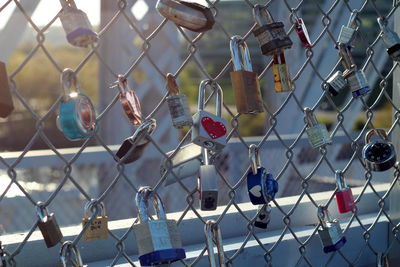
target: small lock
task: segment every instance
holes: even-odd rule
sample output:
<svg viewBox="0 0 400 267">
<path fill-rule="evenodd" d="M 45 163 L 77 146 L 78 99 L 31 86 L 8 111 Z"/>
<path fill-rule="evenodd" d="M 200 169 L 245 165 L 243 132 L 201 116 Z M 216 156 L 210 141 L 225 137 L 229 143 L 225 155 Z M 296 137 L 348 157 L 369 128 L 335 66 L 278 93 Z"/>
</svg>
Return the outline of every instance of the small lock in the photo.
<svg viewBox="0 0 400 267">
<path fill-rule="evenodd" d="M 253 9 L 253 14 L 255 21 L 257 25 L 253 32 L 254 36 L 257 38 L 263 55 L 270 55 L 277 54 L 281 53 L 284 49 L 288 49 L 292 47 L 292 41 L 286 33 L 284 29 L 284 24 L 281 22 L 274 22 L 274 21 L 266 6 L 262 6 L 258 4 L 256 4 Z"/>
<path fill-rule="evenodd" d="M 175 220 L 167 220 L 163 205 L 159 196 L 151 187 L 140 187 L 135 199 L 138 210 L 139 223 L 133 226 L 133 231 L 135 235 L 139 254 L 139 259 L 141 266 L 149 266 L 163 264 L 167 264 L 186 258 L 185 250 L 183 249 L 177 225 Z M 150 220 L 148 211 L 149 201 L 153 204 L 154 209 L 157 215 L 157 219 Z"/>
<path fill-rule="evenodd" d="M 249 50 L 246 43 L 241 37 L 236 35 L 236 36 L 231 37 L 230 44 L 230 48 L 234 71 L 230 73 L 231 80 L 235 95 L 236 108 L 238 113 L 247 114 L 254 114 L 261 113 L 264 111 L 262 98 L 260 90 L 259 78 L 256 72 L 253 72 Z"/>
<path fill-rule="evenodd" d="M 5 63 L 0 61 L 0 117 L 5 118 L 9 116 L 14 109 L 13 101 L 11 96 L 8 77 Z"/>
<path fill-rule="evenodd" d="M 168 93 L 169 93 L 166 99 L 172 120 L 173 126 L 176 128 L 181 128 L 185 126 L 193 126 L 193 121 L 187 101 L 186 96 L 183 94 L 179 93 L 179 88 L 177 84 L 174 76 L 169 72 L 166 76 Z"/>
<path fill-rule="evenodd" d="M 254 223 L 254 226 L 262 229 L 266 229 L 270 221 L 270 214 L 272 210 L 271 205 L 269 204 L 262 204 L 264 205 L 259 205 L 258 208 L 257 214 L 258 214 Z"/>
<path fill-rule="evenodd" d="M 39 219 L 38 226 L 43 236 L 45 243 L 47 247 L 48 248 L 52 247 L 56 245 L 62 240 L 63 236 L 59 226 L 56 220 L 54 213 L 52 213 L 49 215 L 47 210 L 41 202 L 38 202 L 36 208 Z"/>
<path fill-rule="evenodd" d="M 384 44 L 387 49 L 387 52 L 392 59 L 396 61 L 400 61 L 400 39 L 397 33 L 390 29 L 387 25 L 387 21 L 380 17 L 377 20 L 379 25 L 382 32 L 382 39 Z"/>
<path fill-rule="evenodd" d="M 127 117 L 131 123 L 132 125 L 137 126 L 141 124 L 142 122 L 142 115 L 140 102 L 135 92 L 130 87 L 126 78 L 122 75 L 118 75 L 118 80 L 117 82 L 119 91 L 120 91 L 119 99 L 123 109 Z"/>
<path fill-rule="evenodd" d="M 297 20 L 296 18 L 295 28 L 297 35 L 298 35 L 301 42 L 305 48 L 312 48 L 312 46 L 308 32 L 303 20 L 301 19 L 303 18 L 298 18 Z"/>
<path fill-rule="evenodd" d="M 336 170 L 335 175 L 336 182 L 338 189 L 335 194 L 338 209 L 339 213 L 345 213 L 353 210 L 356 206 L 351 188 L 347 186 L 346 180 L 343 175 L 342 171 L 338 170 Z"/>
<path fill-rule="evenodd" d="M 169 20 L 173 22 L 177 25 L 185 28 L 195 32 L 204 32 L 210 30 L 213 26 L 215 22 L 214 16 L 210 8 L 204 6 L 197 3 L 185 1 L 167 0 L 157 0 L 156 8 L 161 15 Z"/>
<path fill-rule="evenodd" d="M 135 127 L 136 129 L 133 135 L 124 140 L 122 144 L 118 150 L 116 156 L 121 162 L 125 164 L 133 162 L 139 159 L 143 154 L 147 146 L 149 145 L 150 141 L 147 137 L 151 135 L 154 131 L 156 127 L 156 119 L 148 119 L 140 125 Z"/>
<path fill-rule="evenodd" d="M 90 22 L 87 16 L 83 11 L 78 9 L 74 1 L 75 0 L 59 0 L 63 8 L 59 16 L 63 27 L 66 34 L 67 41 L 71 44 L 75 46 L 82 47 L 86 47 L 98 41 L 98 35 L 93 30 Z"/>
<path fill-rule="evenodd" d="M 84 265 L 79 251 L 77 247 L 73 243 L 72 241 L 65 241 L 62 245 L 61 249 L 60 250 L 60 262 L 61 260 L 62 267 L 74 266 L 75 267 L 88 267 L 88 265 Z"/>
<path fill-rule="evenodd" d="M 225 119 L 221 117 L 223 99 L 223 95 L 222 90 L 219 85 L 211 80 L 203 80 L 200 84 L 199 88 L 198 107 L 198 112 L 193 115 L 193 124 L 191 136 L 191 141 L 196 144 L 205 148 L 216 152 L 221 151 L 225 147 L 227 142 L 226 138 L 227 128 L 227 123 Z M 207 85 L 212 86 L 216 92 L 215 103 L 216 101 L 216 114 L 204 111 L 205 91 Z"/>
<path fill-rule="evenodd" d="M 293 88 L 292 83 L 288 69 L 288 65 L 287 67 L 285 60 L 285 57 L 283 53 L 278 54 L 280 55 L 274 54 L 273 57 L 273 62 L 272 69 L 274 77 L 274 83 L 275 91 L 279 93 L 280 92 L 284 92 L 293 91 L 294 87 Z"/>
<path fill-rule="evenodd" d="M 61 82 L 65 93 L 63 98 L 60 103 L 59 114 L 57 118 L 57 126 L 63 133 L 65 137 L 72 141 L 90 138 L 95 134 L 98 128 L 97 125 L 94 107 L 89 97 L 82 93 L 80 93 L 80 87 L 75 74 L 71 69 L 64 69 L 61 76 Z M 74 90 L 71 90 L 73 86 Z"/>
<path fill-rule="evenodd" d="M 83 235 L 83 241 L 90 241 L 106 239 L 108 238 L 108 216 L 106 216 L 104 203 L 100 202 L 97 206 L 95 200 L 91 200 L 91 201 L 86 203 L 85 208 L 84 214 L 84 218 L 82 218 L 82 227 L 84 228 L 87 223 L 91 222 L 89 227 L 87 227 Z M 96 209 L 100 209 L 101 216 L 97 216 L 90 222 L 89 211 L 95 213 Z"/>
<path fill-rule="evenodd" d="M 341 91 L 348 87 L 348 84 L 346 79 L 344 79 L 343 74 L 341 71 L 337 71 L 327 80 L 328 88 L 329 93 L 333 96 L 337 96 L 339 93 Z"/>
<path fill-rule="evenodd" d="M 318 123 L 316 116 L 310 108 L 306 107 L 305 109 L 304 107 L 305 118 L 307 126 L 306 129 L 306 133 L 308 137 L 310 143 L 313 148 L 317 148 L 332 143 L 331 138 L 328 132 L 325 124 L 322 124 Z"/>
<path fill-rule="evenodd" d="M 355 34 L 358 28 L 357 21 L 357 14 L 356 12 L 352 12 L 349 19 L 347 26 L 343 25 L 342 25 L 337 42 L 341 44 L 343 44 L 347 46 L 350 46 L 351 42 L 354 40 Z"/>
<path fill-rule="evenodd" d="M 254 205 L 261 204 L 266 204 L 273 200 L 275 196 L 279 189 L 277 181 L 273 178 L 272 174 L 268 173 L 265 168 L 261 166 L 260 161 L 260 156 L 258 152 L 257 145 L 251 144 L 249 148 L 249 156 L 251 168 L 247 175 L 247 184 L 248 192 L 250 200 Z"/>
<path fill-rule="evenodd" d="M 380 252 L 377 254 L 377 258 L 376 267 L 387 267 L 391 266 L 389 264 L 389 260 L 387 254 Z"/>
<path fill-rule="evenodd" d="M 224 253 L 222 237 L 220 229 L 217 222 L 213 220 L 207 220 L 205 224 L 204 229 L 206 240 L 206 244 L 210 267 L 226 267 L 227 265 L 225 262 L 225 253 Z M 218 261 L 216 258 L 214 254 L 214 244 L 216 245 L 217 249 Z"/>
<path fill-rule="evenodd" d="M 394 166 L 396 162 L 396 154 L 395 150 L 394 145 L 390 142 L 386 133 L 383 129 L 372 129 L 366 134 L 365 139 L 365 144 L 362 151 L 362 157 L 366 166 L 369 170 L 378 172 L 387 170 Z M 374 135 L 379 138 L 373 141 L 371 140 Z"/>
<path fill-rule="evenodd" d="M 318 206 L 318 210 L 317 214 L 320 224 L 318 228 L 318 233 L 322 243 L 324 252 L 327 253 L 339 250 L 347 241 L 345 237 L 342 232 L 339 221 L 336 219 L 331 219 L 328 211 L 326 207 L 322 206 Z"/>
<path fill-rule="evenodd" d="M 204 147 L 202 150 L 203 156 L 203 160 L 204 164 L 200 166 L 198 182 L 199 197 L 200 203 L 200 209 L 208 211 L 211 210 L 216 210 L 218 203 L 218 196 L 217 175 L 218 177 L 217 171 L 214 165 L 210 164 L 209 159 L 209 152 Z"/>
<path fill-rule="evenodd" d="M 176 153 L 170 159 L 172 164 L 170 167 L 174 173 L 177 177 L 177 178 L 170 172 L 167 176 L 165 180 L 165 187 L 176 182 L 178 177 L 180 181 L 181 180 L 193 176 L 197 176 L 201 165 L 202 147 L 192 143 L 181 147 L 180 147 Z M 169 167 L 167 158 L 163 158 L 160 168 L 160 175 L 163 176 L 167 171 Z M 166 153 L 168 157 L 172 155 L 175 151 L 171 151 Z"/>
</svg>

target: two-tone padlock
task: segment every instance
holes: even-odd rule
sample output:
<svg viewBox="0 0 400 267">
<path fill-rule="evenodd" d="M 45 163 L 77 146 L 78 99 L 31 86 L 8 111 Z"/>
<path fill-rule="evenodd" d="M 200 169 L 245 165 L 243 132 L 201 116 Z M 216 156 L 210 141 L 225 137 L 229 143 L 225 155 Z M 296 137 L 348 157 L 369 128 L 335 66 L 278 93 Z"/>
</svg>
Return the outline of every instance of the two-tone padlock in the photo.
<svg viewBox="0 0 400 267">
<path fill-rule="evenodd" d="M 254 223 L 254 226 L 262 229 L 266 229 L 267 228 L 270 221 L 270 216 L 272 209 L 270 204 L 264 204 L 258 206 L 257 216 Z"/>
<path fill-rule="evenodd" d="M 193 121 L 187 101 L 185 94 L 181 94 L 175 78 L 170 72 L 166 76 L 166 86 L 168 91 L 168 95 L 166 99 L 171 117 L 172 119 L 172 123 L 175 128 L 181 128 L 185 126 L 193 126 Z"/>
<path fill-rule="evenodd" d="M 203 160 L 203 165 L 200 166 L 198 181 L 198 186 L 200 205 L 200 209 L 208 211 L 211 210 L 216 210 L 218 203 L 218 189 L 217 180 L 218 174 L 215 165 L 211 164 L 209 158 L 209 154 L 208 149 L 202 148 Z"/>
<path fill-rule="evenodd" d="M 78 9 L 74 1 L 75 0 L 59 0 L 62 6 L 62 10 L 59 15 L 60 20 L 66 34 L 67 41 L 71 44 L 75 46 L 82 47 L 86 47 L 98 41 L 98 35 L 93 30 L 90 22 L 86 14 L 82 10 Z"/>
<path fill-rule="evenodd" d="M 362 157 L 366 166 L 369 170 L 378 172 L 387 170 L 394 166 L 396 162 L 396 154 L 394 146 L 390 141 L 386 133 L 383 129 L 372 129 L 366 134 L 365 139 L 365 144 L 362 151 Z M 374 140 L 371 140 L 374 136 L 378 138 Z"/>
<path fill-rule="evenodd" d="M 146 186 L 144 187 L 140 187 L 136 196 L 135 200 L 138 211 L 139 223 L 133 226 L 133 231 L 135 235 L 139 254 L 139 259 L 141 266 L 149 266 L 163 264 L 167 264 L 186 258 L 185 250 L 183 249 L 177 225 L 175 220 L 167 220 L 163 205 L 159 196 L 151 187 Z M 148 205 L 149 207 L 149 202 L 152 204 L 157 215 L 157 219 L 150 219 Z"/>
<path fill-rule="evenodd" d="M 254 114 L 261 113 L 264 111 L 262 98 L 260 90 L 259 78 L 256 72 L 253 72 L 249 50 L 246 43 L 241 37 L 236 35 L 236 36 L 231 37 L 230 44 L 230 50 L 233 63 L 233 67 L 234 71 L 230 73 L 231 80 L 234 91 L 236 107 L 238 113 L 247 114 Z"/>
<path fill-rule="evenodd" d="M 318 208 L 317 214 L 320 224 L 318 228 L 318 233 L 322 243 L 324 252 L 327 253 L 339 250 L 347 241 L 343 233 L 338 220 L 336 219 L 331 219 L 328 211 L 326 207 L 319 205 Z"/>
<path fill-rule="evenodd" d="M 62 266 L 63 267 L 73 266 L 76 267 L 88 267 L 88 265 L 84 265 L 78 248 L 74 245 L 72 241 L 65 241 L 62 245 L 60 251 L 60 259 Z"/>
<path fill-rule="evenodd" d="M 276 92 L 284 92 L 293 91 L 294 87 L 293 88 L 292 83 L 288 69 L 288 67 L 286 63 L 284 53 L 282 52 L 283 53 L 275 54 L 273 56 L 273 61 L 272 70 L 274 77 L 274 87 Z"/>
<path fill-rule="evenodd" d="M 191 135 L 191 141 L 196 144 L 205 148 L 216 152 L 221 151 L 225 147 L 227 142 L 226 138 L 227 128 L 227 124 L 226 120 L 222 116 L 222 112 L 223 94 L 222 90 L 219 85 L 215 82 L 211 80 L 203 80 L 199 85 L 198 108 L 198 112 L 193 115 L 193 125 Z M 215 95 L 216 114 L 213 114 L 204 110 L 205 92 L 207 85 L 211 86 L 214 90 Z"/>
<path fill-rule="evenodd" d="M 217 222 L 213 220 L 207 220 L 205 224 L 204 229 L 206 240 L 206 244 L 210 267 L 226 267 L 227 265 L 225 262 L 225 253 L 224 253 L 222 237 L 220 229 Z M 216 245 L 217 249 L 218 261 L 216 258 L 214 254 L 214 244 Z"/>
<path fill-rule="evenodd" d="M 88 222 L 90 225 L 86 229 L 83 235 L 83 241 L 90 241 L 106 239 L 108 238 L 108 216 L 106 216 L 104 203 L 102 202 L 98 203 L 94 200 L 90 200 L 92 201 L 85 203 L 84 214 L 84 218 L 82 218 L 82 224 L 83 230 Z M 96 216 L 92 219 L 89 215 L 89 212 L 95 213 L 100 213 L 100 216 Z"/>
<path fill-rule="evenodd" d="M 214 16 L 210 8 L 204 6 L 194 2 L 170 0 L 158 0 L 156 6 L 157 11 L 164 17 L 173 22 L 177 25 L 185 28 L 195 32 L 204 32 L 210 30 L 213 26 L 215 22 Z"/>
<path fill-rule="evenodd" d="M 325 124 L 320 124 L 317 120 L 316 116 L 310 108 L 306 107 L 304 110 L 306 125 L 307 123 L 306 132 L 307 136 L 310 143 L 313 148 L 317 148 L 332 143 L 332 141 L 328 131 Z"/>
<path fill-rule="evenodd" d="M 156 127 L 156 120 L 151 118 L 146 120 L 140 125 L 135 127 L 135 131 L 133 135 L 125 139 L 120 147 L 117 152 L 116 155 L 120 162 L 125 163 L 123 164 L 131 163 L 139 159 L 143 154 L 146 148 L 149 144 L 151 140 L 147 137 L 152 135 Z"/>
<path fill-rule="evenodd" d="M 354 40 L 355 34 L 358 28 L 357 16 L 357 12 L 352 12 L 349 18 L 349 20 L 347 26 L 343 25 L 342 25 L 338 38 L 337 43 L 343 44 L 347 46 L 348 47 L 350 47 L 352 41 Z"/>
<path fill-rule="evenodd" d="M 253 14 L 255 21 L 257 25 L 253 31 L 254 36 L 257 38 L 263 55 L 270 55 L 277 54 L 281 53 L 284 49 L 289 49 L 293 44 L 291 40 L 284 30 L 284 24 L 281 22 L 275 22 L 272 17 L 266 6 L 262 6 L 258 4 L 256 4 L 253 9 Z"/>
<path fill-rule="evenodd" d="M 335 194 L 336 201 L 339 213 L 345 213 L 351 211 L 355 208 L 356 205 L 354 201 L 354 197 L 351 188 L 347 185 L 345 177 L 343 175 L 342 171 L 336 169 L 335 173 L 335 177 L 337 186 L 337 190 Z"/>
<path fill-rule="evenodd" d="M 36 207 L 38 218 L 39 216 L 38 226 L 43 236 L 45 243 L 48 248 L 52 247 L 56 245 L 62 240 L 63 236 L 63 235 L 57 222 L 54 213 L 48 214 L 48 212 L 46 208 L 42 202 L 38 202 Z"/>
<path fill-rule="evenodd" d="M 297 18 L 295 22 L 295 28 L 297 35 L 298 35 L 301 42 L 305 48 L 312 48 L 312 44 L 306 27 L 302 18 Z"/>
<path fill-rule="evenodd" d="M 142 122 L 142 115 L 140 102 L 134 90 L 131 89 L 126 78 L 122 75 L 118 75 L 117 85 L 120 92 L 119 97 L 120 102 L 125 113 L 132 125 L 137 126 L 141 124 Z"/>
<path fill-rule="evenodd" d="M 5 63 L 0 61 L 0 117 L 5 118 L 9 116 L 13 110 L 14 108 L 13 101 L 11 95 L 9 84 L 9 81 L 6 69 L 6 67 Z"/>
<path fill-rule="evenodd" d="M 274 199 L 279 187 L 277 181 L 273 178 L 272 174 L 268 173 L 265 168 L 261 166 L 260 161 L 260 157 L 257 146 L 252 143 L 249 148 L 250 169 L 247 175 L 247 187 L 250 200 L 254 205 L 261 204 L 266 204 Z"/>
<path fill-rule="evenodd" d="M 377 20 L 380 28 L 382 32 L 381 36 L 384 44 L 387 49 L 387 52 L 392 59 L 396 61 L 400 61 L 400 39 L 397 33 L 390 29 L 387 25 L 387 20 L 382 19 L 384 18 L 379 17 Z"/>
<path fill-rule="evenodd" d="M 64 69 L 61 76 L 61 81 L 64 91 L 64 95 L 61 101 L 59 109 L 59 114 L 57 118 L 57 127 L 63 132 L 64 136 L 70 140 L 78 140 L 90 138 L 95 134 L 98 128 L 97 125 L 94 106 L 88 96 L 80 92 L 80 87 L 75 73 L 70 69 Z"/>
</svg>

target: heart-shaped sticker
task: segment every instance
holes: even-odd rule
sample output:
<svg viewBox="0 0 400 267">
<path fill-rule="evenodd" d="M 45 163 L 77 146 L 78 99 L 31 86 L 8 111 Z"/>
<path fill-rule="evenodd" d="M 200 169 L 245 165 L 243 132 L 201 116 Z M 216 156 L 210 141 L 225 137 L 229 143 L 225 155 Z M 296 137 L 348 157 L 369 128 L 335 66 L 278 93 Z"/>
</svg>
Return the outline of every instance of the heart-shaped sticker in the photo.
<svg viewBox="0 0 400 267">
<path fill-rule="evenodd" d="M 205 130 L 209 135 L 212 139 L 216 139 L 225 135 L 227 131 L 226 132 L 226 128 L 224 124 L 220 122 L 215 122 L 212 118 L 208 117 L 203 117 L 201 121 L 202 125 Z"/>
<path fill-rule="evenodd" d="M 261 197 L 261 186 L 259 185 L 257 185 L 253 187 L 248 191 L 254 196 L 257 197 Z"/>
</svg>

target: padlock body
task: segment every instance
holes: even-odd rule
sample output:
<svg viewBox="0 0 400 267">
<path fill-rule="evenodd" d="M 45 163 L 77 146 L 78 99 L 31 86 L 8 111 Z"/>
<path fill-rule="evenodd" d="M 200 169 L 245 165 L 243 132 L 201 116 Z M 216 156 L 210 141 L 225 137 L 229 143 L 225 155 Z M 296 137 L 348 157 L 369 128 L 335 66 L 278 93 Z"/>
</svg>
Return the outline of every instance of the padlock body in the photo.
<svg viewBox="0 0 400 267">
<path fill-rule="evenodd" d="M 338 43 L 347 44 L 348 44 L 353 40 L 355 32 L 355 29 L 342 25 L 339 35 L 338 39 Z"/>
<path fill-rule="evenodd" d="M 11 96 L 8 78 L 6 67 L 5 63 L 0 61 L 0 117 L 4 118 L 8 117 L 13 110 L 14 108 L 13 101 Z"/>
<path fill-rule="evenodd" d="M 355 207 L 354 197 L 352 192 L 351 188 L 346 188 L 344 189 L 339 191 L 335 194 L 338 210 L 341 213 L 345 213 L 353 210 Z"/>
<path fill-rule="evenodd" d="M 221 151 L 226 145 L 227 121 L 223 118 L 218 116 L 200 109 L 196 114 L 193 115 L 193 121 L 194 123 L 192 129 L 191 141 L 196 144 L 210 150 L 215 151 Z"/>
<path fill-rule="evenodd" d="M 129 89 L 124 92 L 120 94 L 120 101 L 126 115 L 132 125 L 137 126 L 141 124 L 142 123 L 141 112 L 140 102 L 135 94 L 132 90 Z"/>
<path fill-rule="evenodd" d="M 369 93 L 370 92 L 370 88 L 368 84 L 368 82 L 363 71 L 359 70 L 357 71 L 351 71 L 347 73 L 349 74 L 344 74 L 344 77 L 347 79 L 349 87 L 352 93 L 353 97 L 357 98 L 358 97 L 363 96 Z"/>
<path fill-rule="evenodd" d="M 317 148 L 332 143 L 330 136 L 328 132 L 325 124 L 317 124 L 317 125 L 310 127 L 306 128 L 306 133 L 308 137 L 309 141 L 313 148 Z"/>
<path fill-rule="evenodd" d="M 44 220 L 39 222 L 38 226 L 43 236 L 45 243 L 48 248 L 52 247 L 56 245 L 60 242 L 63 237 L 59 226 L 54 215 L 54 213 L 51 214 L 45 217 Z"/>
<path fill-rule="evenodd" d="M 191 126 L 193 125 L 193 121 L 187 101 L 186 96 L 183 94 L 174 94 L 176 95 L 171 95 L 166 98 L 173 125 L 176 128 L 181 128 L 185 126 Z"/>
<path fill-rule="evenodd" d="M 393 144 L 382 140 L 377 140 L 367 144 L 363 147 L 362 154 L 362 158 L 363 158 L 367 168 L 372 171 L 376 171 L 378 172 L 387 170 L 394 166 L 396 162 L 396 153 Z"/>
<path fill-rule="evenodd" d="M 345 80 L 341 71 L 337 71 L 327 80 L 328 88 L 329 93 L 333 96 L 334 96 L 338 95 L 340 91 L 344 90 L 348 85 L 346 78 Z"/>
<path fill-rule="evenodd" d="M 263 106 L 263 102 L 260 90 L 260 86 L 258 77 L 257 73 L 243 70 L 235 71 L 230 73 L 231 80 L 232 84 L 235 94 L 235 100 L 237 111 L 238 113 L 247 114 L 251 114 L 262 113 L 264 110 Z"/>
<path fill-rule="evenodd" d="M 400 60 L 400 39 L 397 33 L 391 30 L 385 30 L 387 31 L 383 31 L 382 39 L 386 48 L 387 48 L 387 52 L 392 59 L 396 61 Z"/>
<path fill-rule="evenodd" d="M 200 210 L 216 210 L 218 203 L 218 194 L 217 177 L 217 173 L 216 169 L 214 165 L 201 165 L 199 173 L 199 190 Z"/>
<path fill-rule="evenodd" d="M 284 24 L 281 22 L 272 22 L 274 23 L 267 24 L 260 27 L 256 27 L 253 31 L 254 36 L 258 39 L 261 50 L 263 55 L 271 55 L 279 53 L 285 49 L 289 49 L 292 45 L 292 41 L 286 33 L 284 29 Z"/>
<path fill-rule="evenodd" d="M 269 204 L 267 205 L 259 205 L 258 210 L 258 215 L 254 223 L 254 226 L 262 229 L 266 229 L 270 221 L 271 206 Z"/>
<path fill-rule="evenodd" d="M 106 239 L 108 238 L 108 216 L 97 216 L 86 230 L 83 235 L 83 240 L 86 241 L 90 241 Z M 91 219 L 87 217 L 82 219 L 82 227 L 84 227 L 88 221 Z"/>
<path fill-rule="evenodd" d="M 251 202 L 255 205 L 262 204 L 266 204 L 274 199 L 275 195 L 278 191 L 278 184 L 274 178 L 273 178 L 272 174 L 268 173 L 264 167 L 259 167 L 257 170 L 257 174 L 255 174 L 250 170 L 247 175 L 247 185 L 249 197 Z"/>
<path fill-rule="evenodd" d="M 332 220 L 334 221 L 328 222 L 326 223 L 327 227 L 323 228 L 321 225 L 318 229 L 318 233 L 320 237 L 322 244 L 324 248 L 324 252 L 327 253 L 338 250 L 339 249 L 346 243 L 346 239 L 343 235 L 342 230 L 339 223 L 337 219 Z"/>
<path fill-rule="evenodd" d="M 279 93 L 282 92 L 286 92 L 293 91 L 293 87 L 292 87 L 287 65 L 285 64 L 277 64 L 273 63 L 272 69 L 274 77 L 274 83 L 275 91 Z"/>
</svg>

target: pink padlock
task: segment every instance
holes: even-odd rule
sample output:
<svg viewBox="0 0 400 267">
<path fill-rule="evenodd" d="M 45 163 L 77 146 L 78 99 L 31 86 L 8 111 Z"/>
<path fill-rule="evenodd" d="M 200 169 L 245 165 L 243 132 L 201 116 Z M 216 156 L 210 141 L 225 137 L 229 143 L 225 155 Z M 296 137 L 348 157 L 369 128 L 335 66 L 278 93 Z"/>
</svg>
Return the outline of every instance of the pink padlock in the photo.
<svg viewBox="0 0 400 267">
<path fill-rule="evenodd" d="M 354 197 L 351 188 L 349 187 L 348 186 L 341 170 L 336 170 L 335 175 L 336 182 L 338 187 L 338 190 L 335 195 L 338 209 L 339 213 L 345 213 L 353 210 L 355 207 Z"/>
</svg>

